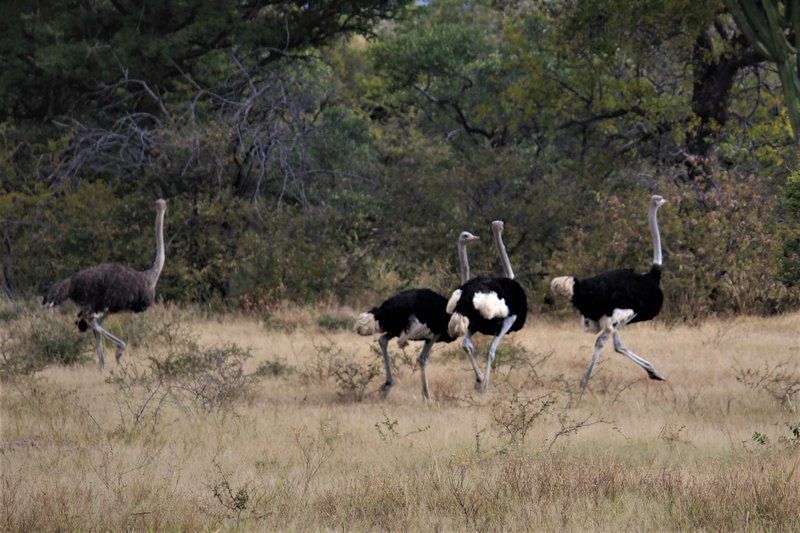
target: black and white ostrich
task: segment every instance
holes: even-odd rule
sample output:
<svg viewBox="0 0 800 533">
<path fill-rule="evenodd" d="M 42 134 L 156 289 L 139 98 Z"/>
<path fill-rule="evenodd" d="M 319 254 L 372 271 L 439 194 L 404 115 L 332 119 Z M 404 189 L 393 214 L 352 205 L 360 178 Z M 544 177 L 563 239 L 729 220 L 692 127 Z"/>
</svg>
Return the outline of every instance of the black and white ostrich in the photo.
<svg viewBox="0 0 800 533">
<path fill-rule="evenodd" d="M 601 332 L 596 341 L 593 355 L 581 382 L 582 387 L 585 388 L 591 376 L 592 371 L 609 336 L 613 336 L 615 351 L 628 357 L 643 368 L 651 379 L 664 380 L 651 364 L 629 350 L 622 344 L 619 334 L 620 329 L 627 324 L 650 320 L 660 313 L 663 301 L 663 294 L 660 288 L 660 282 L 662 274 L 662 256 L 660 236 L 656 215 L 659 207 L 667 201 L 661 196 L 653 195 L 650 202 L 648 219 L 654 247 L 653 263 L 650 271 L 644 274 L 638 274 L 631 269 L 613 270 L 584 280 L 566 276 L 554 278 L 551 283 L 552 292 L 570 299 L 574 307 L 580 311 L 583 325 L 586 331 L 593 333 Z"/>
<path fill-rule="evenodd" d="M 166 201 L 160 198 L 156 203 L 156 256 L 153 266 L 148 270 L 141 272 L 117 263 L 105 263 L 85 269 L 53 285 L 43 299 L 43 306 L 52 307 L 70 299 L 80 307 L 78 326 L 82 332 L 91 327 L 97 342 L 98 360 L 101 372 L 104 368 L 103 336 L 117 346 L 116 359 L 119 364 L 125 350 L 126 343 L 103 328 L 103 323 L 107 315 L 124 311 L 141 312 L 149 308 L 155 300 L 155 288 L 165 261 L 163 230 L 164 216 L 166 209 Z"/>
<path fill-rule="evenodd" d="M 448 332 L 451 337 L 465 336 L 462 345 L 467 354 L 476 376 L 476 389 L 487 392 L 492 366 L 499 343 L 506 334 L 521 329 L 525 323 L 527 312 L 527 298 L 524 290 L 514 278 L 514 274 L 501 235 L 504 226 L 502 221 L 493 221 L 492 229 L 506 277 L 478 277 L 464 282 L 451 296 L 447 305 L 447 312 L 451 314 L 448 326 Z M 482 373 L 474 356 L 474 347 L 470 337 L 476 332 L 495 336 L 488 347 L 486 370 Z"/>
<path fill-rule="evenodd" d="M 425 342 L 418 358 L 421 374 L 423 398 L 429 401 L 429 390 L 426 372 L 426 367 L 432 345 L 437 342 L 449 343 L 456 339 L 447 333 L 448 321 L 450 317 L 446 310 L 447 298 L 429 289 L 408 289 L 389 298 L 380 305 L 367 312 L 359 314 L 353 329 L 360 335 L 368 336 L 378 332 L 383 333 L 379 339 L 386 375 L 386 382 L 381 386 L 382 396 L 386 398 L 393 384 L 390 362 L 388 352 L 388 343 L 393 338 L 398 338 L 398 345 L 403 349 L 410 341 L 421 340 Z M 469 278 L 469 267 L 465 260 L 466 252 L 466 244 L 479 238 L 468 232 L 462 232 L 459 237 L 459 245 L 461 264 L 462 279 Z"/>
</svg>

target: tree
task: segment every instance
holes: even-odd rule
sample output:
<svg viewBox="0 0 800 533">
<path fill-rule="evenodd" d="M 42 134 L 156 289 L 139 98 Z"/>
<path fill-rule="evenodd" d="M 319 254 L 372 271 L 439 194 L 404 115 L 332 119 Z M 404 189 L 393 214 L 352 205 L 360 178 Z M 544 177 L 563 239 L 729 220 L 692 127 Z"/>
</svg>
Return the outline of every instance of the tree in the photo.
<svg viewBox="0 0 800 533">
<path fill-rule="evenodd" d="M 768 0 L 725 0 L 726 5 L 733 15 L 739 27 L 760 56 L 764 57 L 775 64 L 779 72 L 786 104 L 795 138 L 800 140 L 800 4 L 795 0 L 780 1 Z"/>
<path fill-rule="evenodd" d="M 93 92 L 124 77 L 145 82 L 157 95 L 168 95 L 184 87 L 188 76 L 208 86 L 218 75 L 218 60 L 234 50 L 241 57 L 255 51 L 257 63 L 265 64 L 324 44 L 339 36 L 369 32 L 378 21 L 395 16 L 408 0 L 357 0 L 308 2 L 304 0 L 245 0 L 238 2 L 209 2 L 202 0 L 102 0 L 95 2 L 72 0 L 47 0 L 34 2 L 18 1 L 4 2 L 0 20 L 0 123 L 10 118 L 43 120 L 64 114 L 73 114 L 83 106 L 90 104 Z M 143 90 L 132 94 L 146 107 L 152 104 Z"/>
</svg>

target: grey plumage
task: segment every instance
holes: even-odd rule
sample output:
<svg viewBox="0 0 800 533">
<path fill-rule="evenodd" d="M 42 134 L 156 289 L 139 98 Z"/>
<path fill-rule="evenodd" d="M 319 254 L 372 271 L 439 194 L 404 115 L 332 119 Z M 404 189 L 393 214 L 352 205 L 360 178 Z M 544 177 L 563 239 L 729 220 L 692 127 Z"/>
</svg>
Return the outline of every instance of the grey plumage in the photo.
<svg viewBox="0 0 800 533">
<path fill-rule="evenodd" d="M 155 286 L 151 285 L 144 272 L 140 272 L 124 265 L 113 263 L 103 263 L 83 270 L 55 284 L 48 292 L 43 301 L 45 306 L 59 305 L 69 298 L 84 310 L 94 313 L 115 313 L 123 311 L 142 312 L 152 305 L 155 299 Z"/>
</svg>

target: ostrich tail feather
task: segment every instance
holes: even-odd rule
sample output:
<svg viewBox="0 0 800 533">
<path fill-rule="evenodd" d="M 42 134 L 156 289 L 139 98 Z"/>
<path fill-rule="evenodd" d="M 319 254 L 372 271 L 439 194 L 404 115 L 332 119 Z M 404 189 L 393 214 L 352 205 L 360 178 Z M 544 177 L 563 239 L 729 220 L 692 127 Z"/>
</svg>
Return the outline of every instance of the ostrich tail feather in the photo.
<svg viewBox="0 0 800 533">
<path fill-rule="evenodd" d="M 448 333 L 450 337 L 457 338 L 466 334 L 469 326 L 469 320 L 467 317 L 456 312 L 457 313 L 453 313 L 448 324 Z"/>
<path fill-rule="evenodd" d="M 551 290 L 556 294 L 571 300 L 574 293 L 575 278 L 570 276 L 555 277 L 551 282 Z"/>
<path fill-rule="evenodd" d="M 364 336 L 369 336 L 379 331 L 380 327 L 373 314 L 369 312 L 364 312 L 359 315 L 354 325 L 354 331 L 358 334 Z"/>
<path fill-rule="evenodd" d="M 452 294 L 446 306 L 446 311 L 448 314 L 452 314 L 456 307 L 460 299 L 462 293 L 461 289 L 456 289 Z"/>
</svg>

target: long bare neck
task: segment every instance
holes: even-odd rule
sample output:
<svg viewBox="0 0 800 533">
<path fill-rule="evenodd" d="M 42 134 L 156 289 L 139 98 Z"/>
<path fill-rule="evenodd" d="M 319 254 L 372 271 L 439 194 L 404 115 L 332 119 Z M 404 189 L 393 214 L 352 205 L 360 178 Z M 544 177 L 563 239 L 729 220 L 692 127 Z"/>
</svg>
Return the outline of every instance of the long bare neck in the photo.
<svg viewBox="0 0 800 533">
<path fill-rule="evenodd" d="M 651 205 L 649 211 L 648 219 L 654 247 L 653 264 L 661 266 L 662 262 L 662 253 L 660 235 L 656 214 L 658 207 L 655 205 Z"/>
<path fill-rule="evenodd" d="M 157 213 L 156 222 L 156 256 L 152 268 L 145 272 L 149 283 L 152 289 L 154 290 L 164 265 L 165 259 L 164 239 L 163 234 L 164 213 L 163 209 Z"/>
<path fill-rule="evenodd" d="M 458 254 L 460 263 L 461 273 L 461 281 L 462 285 L 469 280 L 470 272 L 466 247 L 467 247 L 466 242 L 459 240 L 458 243 Z"/>
<path fill-rule="evenodd" d="M 502 265 L 504 270 L 505 276 L 511 279 L 515 278 L 503 241 L 502 242 L 501 230 L 495 228 L 493 230 L 496 243 L 499 252 Z"/>
</svg>

